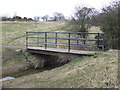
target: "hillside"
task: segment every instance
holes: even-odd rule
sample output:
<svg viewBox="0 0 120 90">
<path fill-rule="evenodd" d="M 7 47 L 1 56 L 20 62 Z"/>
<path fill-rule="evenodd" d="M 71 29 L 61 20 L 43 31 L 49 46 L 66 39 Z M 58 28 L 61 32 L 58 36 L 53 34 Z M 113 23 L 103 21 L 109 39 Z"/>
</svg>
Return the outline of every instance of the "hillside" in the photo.
<svg viewBox="0 0 120 90">
<path fill-rule="evenodd" d="M 65 23 L 66 22 L 41 22 L 37 23 L 37 27 L 35 22 L 3 22 L 2 25 L 2 31 L 3 35 L 2 33 L 3 38 L 2 41 L 3 39 L 3 44 L 1 45 L 8 46 L 25 46 L 25 40 L 26 32 L 29 31 L 41 31 L 39 32 L 43 31 L 41 32 L 50 31 L 60 31 L 64 30 L 61 28 L 64 27 Z"/>
<path fill-rule="evenodd" d="M 25 49 L 25 37 L 26 31 L 66 31 L 64 30 L 66 23 L 67 22 L 39 22 L 36 28 L 36 24 L 33 22 L 3 22 L 2 25 L 3 39 L 2 47 L 3 45 L 2 52 L 3 56 L 2 57 L 2 63 L 3 77 L 10 76 L 14 76 L 17 78 L 16 79 L 3 82 L 3 87 L 22 88 L 84 88 L 104 88 L 118 88 L 118 78 L 117 80 L 118 74 L 118 55 L 116 54 L 105 55 L 98 52 L 92 56 L 85 56 L 73 57 L 71 62 L 68 63 L 62 66 L 56 67 L 55 68 L 43 69 L 44 61 L 42 57 L 40 56 L 30 54 L 26 54 Z M 92 27 L 89 32 L 101 32 L 99 28 L 100 27 Z M 33 68 L 35 67 L 34 66 L 38 65 L 42 67 L 38 69 Z M 30 63 L 29 64 L 26 60 L 26 55 L 28 59 L 29 58 Z M 33 65 L 31 68 L 31 64 Z"/>
</svg>

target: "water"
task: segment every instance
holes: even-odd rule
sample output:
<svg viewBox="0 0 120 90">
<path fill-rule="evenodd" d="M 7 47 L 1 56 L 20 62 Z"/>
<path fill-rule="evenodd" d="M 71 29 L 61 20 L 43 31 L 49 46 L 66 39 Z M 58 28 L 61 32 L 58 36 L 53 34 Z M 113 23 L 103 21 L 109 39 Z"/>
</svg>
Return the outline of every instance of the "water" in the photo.
<svg viewBox="0 0 120 90">
<path fill-rule="evenodd" d="M 3 78 L 11 76 L 12 77 L 18 78 L 19 77 L 33 74 L 41 72 L 47 70 L 45 69 L 27 69 L 29 70 L 22 71 L 15 73 L 11 73 L 2 75 Z"/>
<path fill-rule="evenodd" d="M 46 69 L 27 69 L 29 70 L 19 72 L 17 73 L 11 74 L 11 76 L 15 77 L 15 78 L 23 76 L 29 75 L 41 72 L 45 70 Z"/>
<path fill-rule="evenodd" d="M 39 70 L 33 69 L 31 69 L 17 73 L 11 74 L 9 75 L 13 77 L 6 76 L 8 75 L 2 76 L 5 78 L 0 79 L 0 82 L 9 80 L 14 79 L 18 77 L 19 77 L 32 74 L 38 73 L 44 71 L 46 69 L 37 69 Z"/>
<path fill-rule="evenodd" d="M 6 77 L 1 79 L 0 78 L 0 82 L 9 80 L 14 79 L 16 78 L 12 77 Z"/>
</svg>

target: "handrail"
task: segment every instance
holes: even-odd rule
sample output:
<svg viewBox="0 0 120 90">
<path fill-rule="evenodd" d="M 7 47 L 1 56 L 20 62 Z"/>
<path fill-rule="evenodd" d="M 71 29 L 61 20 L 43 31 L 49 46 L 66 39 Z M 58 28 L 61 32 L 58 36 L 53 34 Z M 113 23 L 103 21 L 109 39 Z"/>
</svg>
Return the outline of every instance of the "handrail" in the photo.
<svg viewBox="0 0 120 90">
<path fill-rule="evenodd" d="M 70 34 L 68 33 L 73 34 L 99 34 L 97 33 L 87 32 L 26 32 L 29 33 L 57 33 L 61 34 L 59 33 L 64 34 Z M 100 34 L 105 34 L 103 33 L 98 33 Z"/>
</svg>

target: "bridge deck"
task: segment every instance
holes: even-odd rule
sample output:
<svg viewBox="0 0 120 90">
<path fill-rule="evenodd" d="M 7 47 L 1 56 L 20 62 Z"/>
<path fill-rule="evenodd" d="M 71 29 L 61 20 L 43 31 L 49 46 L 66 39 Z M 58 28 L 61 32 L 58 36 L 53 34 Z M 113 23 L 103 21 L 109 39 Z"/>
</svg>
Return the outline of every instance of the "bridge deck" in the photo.
<svg viewBox="0 0 120 90">
<path fill-rule="evenodd" d="M 28 52 L 29 50 L 31 51 L 41 51 L 45 52 L 43 51 L 47 52 L 51 52 L 55 53 L 53 52 L 57 53 L 61 53 L 74 54 L 78 54 L 85 55 L 94 54 L 96 52 L 94 51 L 89 51 L 75 50 L 70 50 L 70 52 L 68 52 L 68 49 L 64 49 L 56 48 L 49 48 L 45 49 L 45 47 L 27 47 Z M 36 52 L 36 53 L 37 53 L 38 52 Z"/>
</svg>

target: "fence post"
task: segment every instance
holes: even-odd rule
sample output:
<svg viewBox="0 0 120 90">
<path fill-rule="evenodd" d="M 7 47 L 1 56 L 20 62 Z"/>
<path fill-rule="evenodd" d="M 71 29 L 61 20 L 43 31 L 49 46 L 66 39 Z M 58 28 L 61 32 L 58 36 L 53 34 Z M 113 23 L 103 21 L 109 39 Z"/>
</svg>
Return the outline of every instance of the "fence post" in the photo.
<svg viewBox="0 0 120 90">
<path fill-rule="evenodd" d="M 55 33 L 55 37 L 56 37 L 55 41 L 56 47 L 57 49 L 57 33 Z"/>
<path fill-rule="evenodd" d="M 68 45 L 68 52 L 70 52 L 70 32 L 69 34 Z"/>
<path fill-rule="evenodd" d="M 47 32 L 45 32 L 45 49 L 47 49 Z"/>
<path fill-rule="evenodd" d="M 26 32 L 26 50 L 28 47 L 28 32 Z"/>
<path fill-rule="evenodd" d="M 98 36 L 97 45 L 97 49 L 99 52 L 99 34 L 98 32 Z"/>
</svg>

